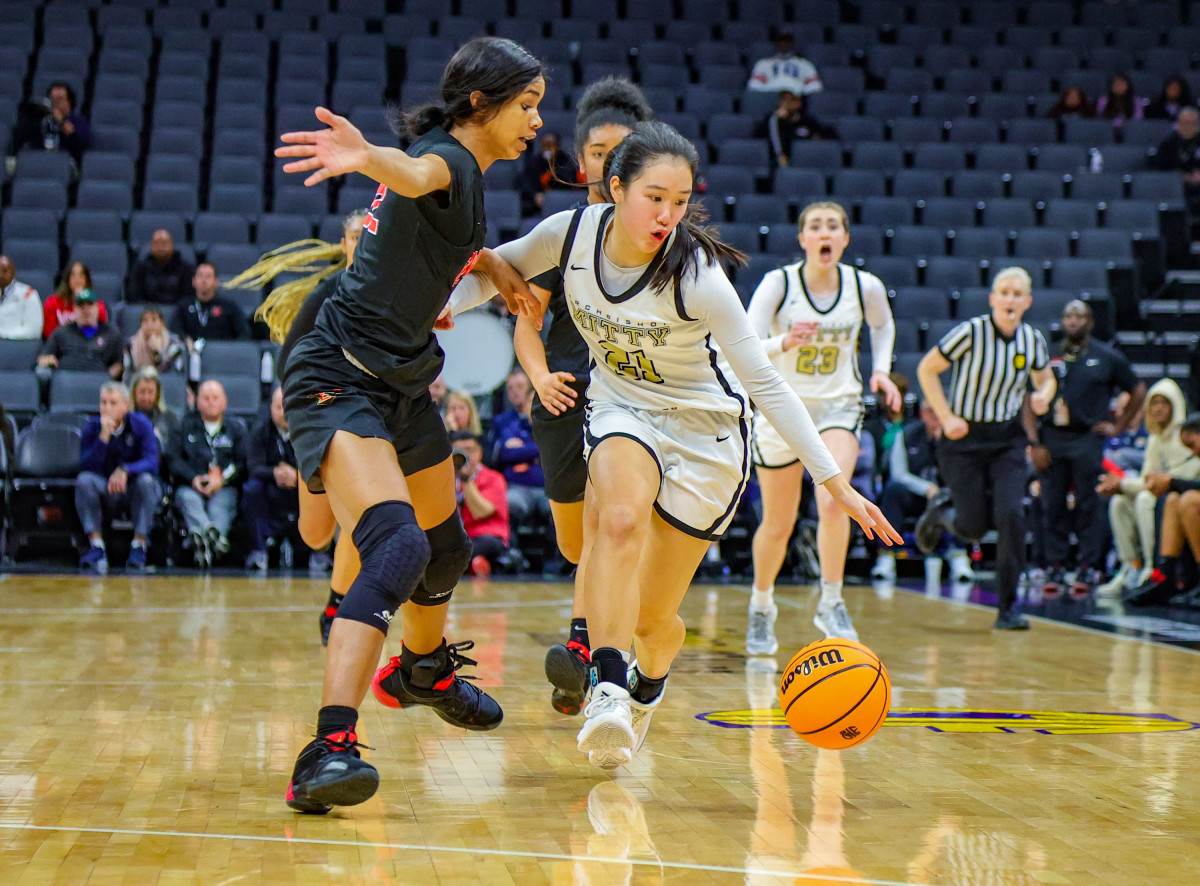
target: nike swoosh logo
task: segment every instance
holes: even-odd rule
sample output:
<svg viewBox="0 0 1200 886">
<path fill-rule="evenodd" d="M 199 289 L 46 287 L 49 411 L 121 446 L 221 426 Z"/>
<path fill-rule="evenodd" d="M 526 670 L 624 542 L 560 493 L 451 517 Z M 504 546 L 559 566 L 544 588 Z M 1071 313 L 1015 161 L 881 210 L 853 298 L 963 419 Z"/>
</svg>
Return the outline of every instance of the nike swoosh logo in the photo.
<svg viewBox="0 0 1200 886">
<path fill-rule="evenodd" d="M 576 266 L 572 264 L 571 263 L 570 268 L 570 269 L 575 270 L 584 270 L 588 269 L 586 267 Z"/>
<path fill-rule="evenodd" d="M 723 442 L 727 440 L 728 440 L 730 435 L 726 435 L 722 436 L 718 436 L 717 438 L 717 442 Z"/>
</svg>

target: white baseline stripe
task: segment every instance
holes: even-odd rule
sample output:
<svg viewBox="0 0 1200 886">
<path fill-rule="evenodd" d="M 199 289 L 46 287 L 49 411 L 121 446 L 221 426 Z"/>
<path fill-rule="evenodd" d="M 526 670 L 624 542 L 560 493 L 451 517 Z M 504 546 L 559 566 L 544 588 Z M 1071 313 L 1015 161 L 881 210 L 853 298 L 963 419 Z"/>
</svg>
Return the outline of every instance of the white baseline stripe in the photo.
<svg viewBox="0 0 1200 886">
<path fill-rule="evenodd" d="M 915 884 L 910 881 L 898 881 L 775 872 L 754 868 L 694 864 L 653 860 L 581 856 L 558 853 L 545 853 L 399 843 L 369 842 L 230 834 L 189 832 L 165 830 L 74 827 L 0 823 L 0 829 L 68 833 L 87 833 L 132 836 L 163 837 L 334 846 L 350 848 L 368 848 L 499 857 L 510 857 L 566 861 L 582 861 L 656 868 L 763 875 L 790 879 L 794 882 L 812 879 L 824 882 L 840 882 L 873 886 L 933 886 L 933 884 Z"/>
</svg>

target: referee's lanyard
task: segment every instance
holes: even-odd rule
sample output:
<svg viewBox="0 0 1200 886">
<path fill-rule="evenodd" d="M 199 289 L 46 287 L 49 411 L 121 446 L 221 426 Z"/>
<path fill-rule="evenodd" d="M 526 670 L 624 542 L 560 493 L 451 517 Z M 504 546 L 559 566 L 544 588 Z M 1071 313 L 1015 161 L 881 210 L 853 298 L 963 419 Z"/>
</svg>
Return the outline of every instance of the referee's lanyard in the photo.
<svg viewBox="0 0 1200 886">
<path fill-rule="evenodd" d="M 196 304 L 196 314 L 198 322 L 202 327 L 206 327 L 210 315 L 209 314 L 208 305 L 197 299 Z"/>
</svg>

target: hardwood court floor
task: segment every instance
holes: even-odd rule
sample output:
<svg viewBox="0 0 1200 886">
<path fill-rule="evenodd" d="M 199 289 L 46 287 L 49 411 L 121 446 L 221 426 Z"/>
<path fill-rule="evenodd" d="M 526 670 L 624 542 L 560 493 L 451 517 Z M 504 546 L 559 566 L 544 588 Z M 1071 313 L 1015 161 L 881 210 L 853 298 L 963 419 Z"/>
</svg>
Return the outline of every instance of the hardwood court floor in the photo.
<svg viewBox="0 0 1200 886">
<path fill-rule="evenodd" d="M 868 588 L 849 591 L 850 607 L 864 640 L 881 654 L 895 685 L 893 716 L 877 736 L 851 752 L 817 752 L 785 729 L 770 728 L 776 678 L 788 655 L 747 668 L 742 652 L 746 589 L 695 587 L 684 605 L 691 632 L 642 755 L 614 777 L 590 768 L 573 744 L 578 722 L 553 713 L 541 672 L 543 650 L 565 623 L 570 588 L 560 584 L 464 583 L 456 596 L 451 639 L 475 639 L 481 679 L 507 710 L 501 729 L 481 735 L 454 730 L 425 710 L 393 712 L 367 699 L 361 734 L 384 781 L 372 801 L 323 817 L 294 815 L 282 802 L 291 766 L 315 718 L 323 658 L 315 623 L 325 586 L 308 579 L 7 577 L 0 626 L 0 884 L 172 884 L 892 884 L 1183 884 L 1200 882 L 1200 728 L 1200 656 L 1192 652 L 1038 621 L 1027 634 L 993 634 L 990 611 L 903 592 L 881 600 Z M 782 591 L 779 632 L 789 653 L 814 638 L 809 590 Z"/>
</svg>

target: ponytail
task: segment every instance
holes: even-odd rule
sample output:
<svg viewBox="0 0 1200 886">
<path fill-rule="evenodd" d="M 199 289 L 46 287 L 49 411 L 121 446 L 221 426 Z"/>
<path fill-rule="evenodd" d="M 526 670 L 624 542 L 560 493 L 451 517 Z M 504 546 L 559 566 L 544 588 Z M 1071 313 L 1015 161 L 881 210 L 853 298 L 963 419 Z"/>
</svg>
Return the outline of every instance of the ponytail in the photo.
<svg viewBox="0 0 1200 886">
<path fill-rule="evenodd" d="M 698 253 L 703 253 L 707 264 L 723 261 L 739 266 L 747 263 L 748 255 L 721 240 L 717 227 L 705 224 L 710 216 L 701 204 L 689 204 L 664 255 L 653 273 L 649 284 L 652 289 L 661 289 L 669 284 L 680 285 L 684 277 L 698 272 Z M 651 164 L 662 157 L 683 160 L 689 166 L 694 182 L 698 166 L 698 154 L 694 146 L 670 125 L 657 121 L 640 123 L 609 155 L 605 163 L 602 189 L 611 202 L 609 185 L 614 175 L 627 186 Z"/>
<path fill-rule="evenodd" d="M 268 324 L 272 341 L 283 342 L 304 300 L 320 281 L 346 266 L 346 258 L 339 244 L 332 244 L 316 239 L 307 239 L 290 243 L 262 255 L 259 261 L 226 283 L 226 288 L 259 289 L 282 273 L 303 273 L 307 275 L 275 287 L 254 312 L 254 318 Z"/>
<path fill-rule="evenodd" d="M 480 37 L 469 41 L 457 50 L 447 64 L 442 76 L 439 99 L 419 106 L 408 112 L 393 108 L 388 111 L 389 123 L 400 138 L 418 137 L 436 128 L 448 129 L 476 116 L 484 122 L 495 115 L 504 104 L 519 95 L 534 81 L 546 77 L 542 63 L 514 41 L 497 37 Z M 483 98 L 474 105 L 471 95 L 480 92 Z"/>
</svg>

